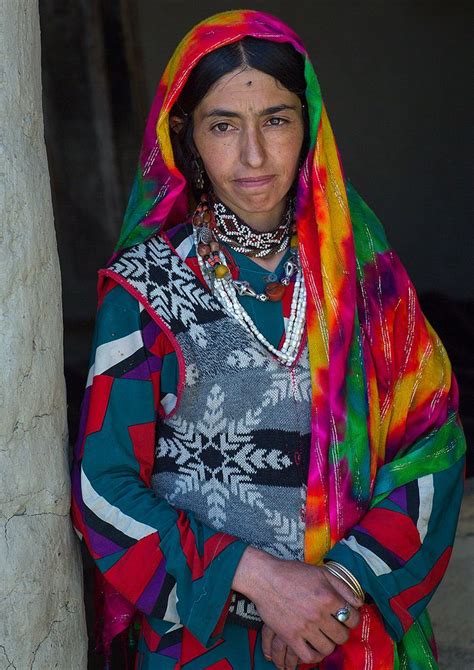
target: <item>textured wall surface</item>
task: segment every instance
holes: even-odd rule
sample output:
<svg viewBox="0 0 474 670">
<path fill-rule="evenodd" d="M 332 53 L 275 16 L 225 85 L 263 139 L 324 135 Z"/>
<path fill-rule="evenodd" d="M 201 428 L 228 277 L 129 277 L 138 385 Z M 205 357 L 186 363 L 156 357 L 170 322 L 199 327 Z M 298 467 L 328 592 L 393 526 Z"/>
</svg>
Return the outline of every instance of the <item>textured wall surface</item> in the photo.
<svg viewBox="0 0 474 670">
<path fill-rule="evenodd" d="M 67 456 L 66 403 L 63 373 L 60 278 L 53 221 L 48 170 L 44 142 L 41 98 L 40 37 L 37 3 L 33 0 L 1 0 L 0 5 L 0 182 L 0 349 L 1 353 L 0 422 L 0 670 L 52 669 L 81 670 L 86 667 L 86 637 L 82 599 L 82 579 L 78 549 L 69 521 L 69 482 Z"/>
</svg>

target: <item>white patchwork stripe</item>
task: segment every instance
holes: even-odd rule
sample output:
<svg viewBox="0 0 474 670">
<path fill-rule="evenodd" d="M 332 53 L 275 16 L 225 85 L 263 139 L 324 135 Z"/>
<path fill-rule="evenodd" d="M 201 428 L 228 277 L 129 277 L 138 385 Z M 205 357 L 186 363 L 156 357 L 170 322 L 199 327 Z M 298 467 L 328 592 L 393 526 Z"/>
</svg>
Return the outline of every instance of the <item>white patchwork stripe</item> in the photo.
<svg viewBox="0 0 474 670">
<path fill-rule="evenodd" d="M 172 623 L 179 624 L 180 620 L 179 615 L 177 611 L 177 604 L 178 600 L 177 595 L 177 585 L 175 584 L 173 588 L 168 597 L 167 608 L 163 618 L 163 620 Z"/>
<path fill-rule="evenodd" d="M 140 329 L 124 337 L 100 345 L 96 350 L 94 362 L 89 371 L 87 382 L 87 387 L 91 386 L 94 376 L 99 375 L 130 356 L 143 346 L 143 341 Z"/>
<path fill-rule="evenodd" d="M 140 522 L 127 515 L 96 492 L 82 469 L 81 474 L 81 485 L 83 500 L 86 506 L 98 517 L 105 522 L 111 525 L 129 537 L 139 540 L 151 534 L 156 532 L 156 529 L 146 524 Z"/>
<path fill-rule="evenodd" d="M 422 543 L 427 533 L 428 526 L 433 506 L 434 490 L 434 479 L 432 474 L 429 474 L 418 479 L 419 496 L 420 502 L 419 511 L 419 515 L 417 523 L 417 527 Z"/>
<path fill-rule="evenodd" d="M 190 235 L 182 241 L 176 248 L 176 252 L 180 258 L 184 261 L 189 254 L 194 243 L 193 236 L 194 235 Z"/>
<path fill-rule="evenodd" d="M 177 400 L 177 396 L 176 395 L 171 393 L 168 393 L 164 395 L 164 396 L 161 400 L 161 404 L 166 414 L 168 414 L 172 412 L 176 405 Z"/>
<path fill-rule="evenodd" d="M 379 557 L 370 550 L 359 544 L 354 536 L 350 536 L 346 539 L 340 541 L 345 544 L 353 551 L 361 556 L 366 562 L 375 574 L 378 576 L 392 572 L 391 568 Z"/>
</svg>

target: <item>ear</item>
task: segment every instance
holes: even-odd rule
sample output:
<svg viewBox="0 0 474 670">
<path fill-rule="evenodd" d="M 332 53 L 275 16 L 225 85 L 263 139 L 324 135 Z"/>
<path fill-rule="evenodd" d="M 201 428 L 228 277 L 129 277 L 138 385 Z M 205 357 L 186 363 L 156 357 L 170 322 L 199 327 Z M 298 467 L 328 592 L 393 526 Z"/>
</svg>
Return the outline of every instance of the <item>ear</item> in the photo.
<svg viewBox="0 0 474 670">
<path fill-rule="evenodd" d="M 184 119 L 178 116 L 170 116 L 169 121 L 170 129 L 177 134 L 179 134 L 183 128 L 184 124 Z"/>
</svg>

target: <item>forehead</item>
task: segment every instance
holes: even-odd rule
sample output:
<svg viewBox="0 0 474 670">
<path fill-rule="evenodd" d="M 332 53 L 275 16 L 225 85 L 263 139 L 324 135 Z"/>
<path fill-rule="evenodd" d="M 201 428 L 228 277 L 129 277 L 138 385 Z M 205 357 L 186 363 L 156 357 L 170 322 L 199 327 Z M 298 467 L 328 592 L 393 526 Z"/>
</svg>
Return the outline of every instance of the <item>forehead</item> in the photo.
<svg viewBox="0 0 474 670">
<path fill-rule="evenodd" d="M 298 99 L 296 95 L 288 90 L 277 80 L 272 76 L 252 68 L 239 68 L 223 76 L 211 87 L 198 106 L 203 111 L 216 106 L 223 107 L 232 104 L 232 108 L 242 105 L 247 106 L 269 106 L 276 104 L 294 102 Z"/>
</svg>

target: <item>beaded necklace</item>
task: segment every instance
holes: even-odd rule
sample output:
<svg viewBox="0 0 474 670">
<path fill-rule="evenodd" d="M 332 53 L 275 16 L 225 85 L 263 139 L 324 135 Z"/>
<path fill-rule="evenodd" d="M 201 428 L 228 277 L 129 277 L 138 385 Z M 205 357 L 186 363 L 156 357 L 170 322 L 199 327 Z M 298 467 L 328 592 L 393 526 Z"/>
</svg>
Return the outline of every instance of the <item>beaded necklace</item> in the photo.
<svg viewBox="0 0 474 670">
<path fill-rule="evenodd" d="M 285 214 L 277 229 L 270 231 L 261 232 L 253 229 L 249 226 L 225 205 L 211 196 L 210 200 L 214 216 L 215 226 L 215 235 L 218 240 L 229 245 L 238 252 L 259 258 L 263 258 L 281 252 L 287 248 L 292 230 L 294 228 L 293 217 L 294 212 L 293 199 L 289 197 Z"/>
<path fill-rule="evenodd" d="M 215 221 L 206 196 L 203 195 L 193 217 L 193 230 L 199 265 L 202 273 L 214 294 L 227 312 L 233 316 L 245 329 L 253 335 L 282 363 L 291 368 L 298 355 L 305 326 L 306 302 L 306 291 L 298 251 L 297 237 L 294 233 L 289 242 L 291 249 L 291 258 L 284 264 L 284 275 L 280 282 L 270 282 L 263 293 L 258 293 L 251 288 L 249 283 L 233 279 L 228 267 L 226 258 L 215 235 Z M 289 317 L 286 327 L 286 336 L 283 346 L 279 349 L 273 346 L 258 329 L 250 316 L 242 306 L 237 295 L 249 295 L 263 302 L 267 300 L 275 301 L 280 300 L 293 275 L 296 275 Z"/>
</svg>

